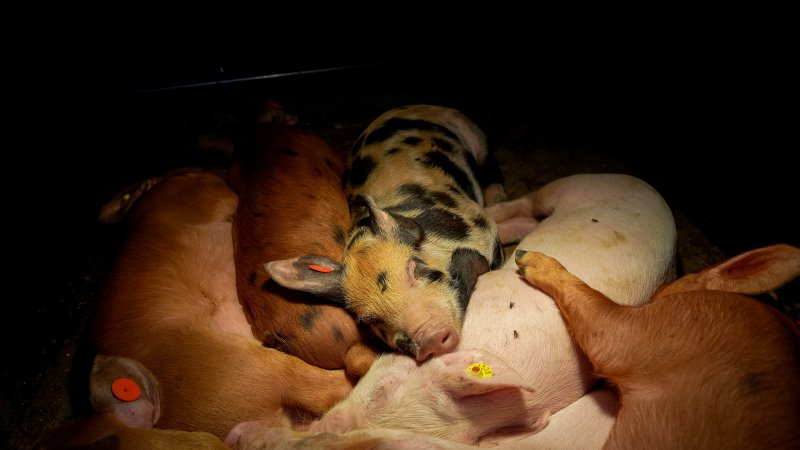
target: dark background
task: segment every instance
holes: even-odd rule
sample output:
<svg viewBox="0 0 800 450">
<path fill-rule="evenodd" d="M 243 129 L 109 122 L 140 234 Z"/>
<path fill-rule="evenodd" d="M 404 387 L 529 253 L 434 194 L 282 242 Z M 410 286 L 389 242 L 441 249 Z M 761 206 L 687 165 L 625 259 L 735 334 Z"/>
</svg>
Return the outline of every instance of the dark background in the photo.
<svg viewBox="0 0 800 450">
<path fill-rule="evenodd" d="M 12 449 L 27 443 L 66 415 L 86 408 L 80 388 L 90 356 L 85 352 L 86 325 L 119 241 L 118 228 L 102 228 L 94 222 L 100 206 L 126 185 L 179 164 L 201 162 L 190 137 L 202 129 L 234 135 L 267 97 L 298 104 L 315 101 L 329 106 L 314 119 L 348 117 L 352 109 L 378 107 L 374 100 L 406 92 L 480 105 L 475 122 L 501 123 L 505 118 L 533 118 L 555 132 L 541 135 L 539 143 L 593 147 L 623 160 L 689 217 L 726 256 L 781 241 L 800 246 L 800 235 L 796 213 L 799 192 L 796 135 L 798 120 L 796 79 L 790 79 L 794 58 L 783 51 L 781 34 L 774 30 L 756 40 L 748 33 L 677 42 L 666 35 L 642 42 L 639 35 L 618 36 L 615 40 L 538 41 L 521 33 L 513 47 L 504 42 L 476 46 L 450 39 L 385 46 L 373 35 L 363 37 L 358 46 L 322 35 L 306 46 L 294 40 L 296 36 L 268 29 L 261 45 L 246 52 L 235 45 L 207 45 L 213 39 L 193 40 L 208 28 L 165 42 L 154 37 L 102 43 L 103 35 L 49 41 L 47 49 L 19 50 L 19 61 L 6 67 L 12 79 L 5 84 L 9 120 L 5 150 L 5 210 L 10 266 L 3 318 L 2 420 Z M 207 117 L 204 123 L 182 117 Z"/>
</svg>

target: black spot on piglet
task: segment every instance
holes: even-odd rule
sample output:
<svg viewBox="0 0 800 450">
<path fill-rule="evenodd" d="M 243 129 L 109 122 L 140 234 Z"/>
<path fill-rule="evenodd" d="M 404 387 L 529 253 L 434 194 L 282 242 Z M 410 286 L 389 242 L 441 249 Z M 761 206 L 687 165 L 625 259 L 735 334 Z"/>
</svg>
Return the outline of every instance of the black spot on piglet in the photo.
<svg viewBox="0 0 800 450">
<path fill-rule="evenodd" d="M 375 169 L 376 165 L 375 161 L 368 157 L 360 156 L 353 160 L 352 164 L 349 170 L 349 178 L 350 182 L 353 187 L 359 187 L 363 185 L 372 171 Z"/>
<path fill-rule="evenodd" d="M 322 313 L 319 307 L 313 306 L 309 306 L 306 310 L 301 317 L 301 322 L 304 328 L 308 330 L 312 329 L 316 320 L 321 317 Z"/>
<path fill-rule="evenodd" d="M 424 211 L 419 215 L 415 219 L 420 226 L 431 234 L 454 240 L 464 240 L 468 235 L 471 227 L 459 216 L 449 211 L 439 208 L 432 208 Z"/>
<path fill-rule="evenodd" d="M 466 310 L 470 297 L 479 276 L 489 270 L 489 264 L 485 257 L 475 250 L 467 248 L 458 248 L 453 252 L 449 266 L 450 277 L 450 285 L 457 290 L 458 294 L 459 305 L 464 312 Z"/>
</svg>

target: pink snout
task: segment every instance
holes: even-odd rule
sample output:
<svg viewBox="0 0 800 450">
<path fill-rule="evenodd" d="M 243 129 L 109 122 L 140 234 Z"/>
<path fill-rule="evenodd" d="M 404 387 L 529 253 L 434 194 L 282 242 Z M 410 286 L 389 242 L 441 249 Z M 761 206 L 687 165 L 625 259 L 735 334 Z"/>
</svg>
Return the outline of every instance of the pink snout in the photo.
<svg viewBox="0 0 800 450">
<path fill-rule="evenodd" d="M 431 357 L 446 354 L 452 352 L 458 345 L 460 341 L 460 337 L 458 331 L 450 325 L 432 330 L 427 330 L 428 332 L 423 334 L 419 339 L 414 339 L 418 342 L 419 349 L 416 356 L 417 361 L 422 362 Z"/>
</svg>

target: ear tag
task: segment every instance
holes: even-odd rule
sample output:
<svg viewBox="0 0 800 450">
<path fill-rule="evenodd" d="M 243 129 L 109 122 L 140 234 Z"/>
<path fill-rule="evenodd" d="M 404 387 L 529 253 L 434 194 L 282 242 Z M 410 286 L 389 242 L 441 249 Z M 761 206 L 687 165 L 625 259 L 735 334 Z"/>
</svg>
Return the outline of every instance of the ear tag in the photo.
<svg viewBox="0 0 800 450">
<path fill-rule="evenodd" d="M 128 378 L 119 378 L 114 381 L 111 387 L 113 395 L 118 399 L 122 401 L 129 402 L 137 400 L 140 396 L 140 388 L 136 382 Z"/>
<path fill-rule="evenodd" d="M 314 271 L 324 273 L 329 273 L 333 271 L 333 269 L 323 266 L 312 264 L 308 264 L 308 268 Z"/>
<path fill-rule="evenodd" d="M 493 377 L 493 372 L 490 366 L 484 363 L 474 363 L 467 367 L 466 372 L 472 375 L 487 379 Z"/>
<path fill-rule="evenodd" d="M 123 201 L 126 202 L 130 200 L 131 196 L 131 195 L 127 193 L 123 195 Z"/>
</svg>

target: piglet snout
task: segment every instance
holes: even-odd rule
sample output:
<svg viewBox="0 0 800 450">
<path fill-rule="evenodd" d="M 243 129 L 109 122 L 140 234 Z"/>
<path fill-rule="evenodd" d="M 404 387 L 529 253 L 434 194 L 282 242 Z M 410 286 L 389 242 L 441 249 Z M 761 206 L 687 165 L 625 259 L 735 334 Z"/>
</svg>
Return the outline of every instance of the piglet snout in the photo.
<svg viewBox="0 0 800 450">
<path fill-rule="evenodd" d="M 459 333 L 452 327 L 447 326 L 436 330 L 426 336 L 420 341 L 419 350 L 416 356 L 417 361 L 422 362 L 431 357 L 446 354 L 452 352 L 458 345 L 460 341 Z"/>
</svg>

